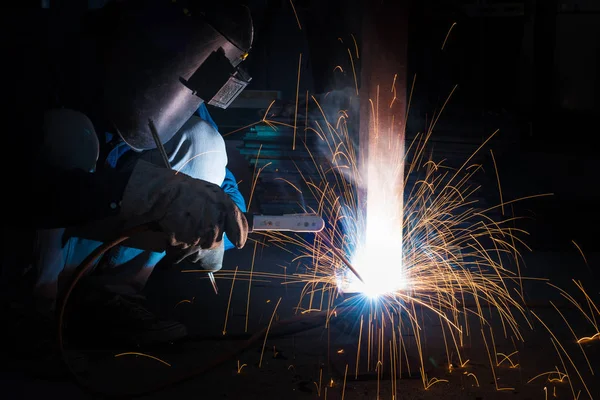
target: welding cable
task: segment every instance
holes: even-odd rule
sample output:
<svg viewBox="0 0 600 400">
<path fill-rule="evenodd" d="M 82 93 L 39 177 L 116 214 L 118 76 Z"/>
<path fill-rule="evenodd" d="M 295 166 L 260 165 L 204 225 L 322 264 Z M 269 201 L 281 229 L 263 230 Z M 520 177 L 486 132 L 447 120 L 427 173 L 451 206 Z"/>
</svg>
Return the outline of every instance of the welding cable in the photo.
<svg viewBox="0 0 600 400">
<path fill-rule="evenodd" d="M 129 398 L 147 395 L 169 388 L 203 374 L 215 368 L 233 358 L 265 336 L 269 331 L 269 327 L 264 328 L 256 333 L 232 350 L 227 352 L 205 364 L 177 376 L 169 380 L 142 391 L 127 393 L 110 393 L 105 390 L 95 387 L 78 374 L 70 364 L 64 344 L 64 325 L 65 313 L 68 301 L 74 289 L 82 277 L 86 275 L 94 266 L 97 260 L 108 251 L 136 234 L 153 229 L 154 224 L 144 224 L 125 231 L 119 238 L 101 245 L 97 248 L 77 267 L 63 296 L 58 299 L 57 308 L 57 340 L 61 358 L 68 371 L 80 387 L 93 394 L 114 398 Z M 272 324 L 270 331 L 302 321 L 306 323 L 313 320 L 313 323 L 306 325 L 301 330 L 295 329 L 292 333 L 311 329 L 323 323 L 330 314 L 326 310 L 305 315 L 298 315 Z M 230 338 L 222 338 L 226 341 Z"/>
<path fill-rule="evenodd" d="M 150 230 L 151 224 L 143 224 L 130 229 L 123 233 L 121 237 L 110 242 L 104 243 L 92 251 L 81 263 L 74 272 L 69 284 L 64 294 L 57 299 L 56 315 L 56 330 L 58 346 L 62 360 L 68 370 L 76 379 L 81 384 L 81 380 L 69 363 L 64 346 L 63 333 L 65 312 L 68 301 L 74 289 L 82 277 L 84 276 L 94 267 L 96 260 L 103 256 L 106 252 L 138 233 Z"/>
</svg>

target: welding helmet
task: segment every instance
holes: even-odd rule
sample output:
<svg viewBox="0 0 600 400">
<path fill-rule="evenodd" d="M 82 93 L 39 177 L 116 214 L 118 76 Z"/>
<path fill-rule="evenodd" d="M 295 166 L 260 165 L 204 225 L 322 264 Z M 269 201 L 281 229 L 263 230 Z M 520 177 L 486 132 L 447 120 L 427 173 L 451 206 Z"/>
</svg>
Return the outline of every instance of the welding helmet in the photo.
<svg viewBox="0 0 600 400">
<path fill-rule="evenodd" d="M 203 101 L 207 104 L 226 109 L 240 92 L 244 89 L 251 79 L 240 65 L 250 51 L 253 39 L 253 24 L 248 8 L 236 2 L 229 1 L 177 0 L 124 0 L 111 3 L 111 26 L 106 26 L 106 34 L 112 38 L 104 50 L 105 62 L 102 102 L 107 121 L 129 146 L 138 151 L 155 148 L 156 144 L 149 128 L 149 119 L 153 122 L 161 142 L 165 143 L 182 127 Z"/>
</svg>

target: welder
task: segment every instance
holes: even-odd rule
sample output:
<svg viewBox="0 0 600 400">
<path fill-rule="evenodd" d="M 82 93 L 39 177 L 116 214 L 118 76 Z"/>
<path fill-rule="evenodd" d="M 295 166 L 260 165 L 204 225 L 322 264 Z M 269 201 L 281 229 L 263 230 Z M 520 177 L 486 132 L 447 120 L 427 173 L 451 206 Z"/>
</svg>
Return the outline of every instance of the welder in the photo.
<svg viewBox="0 0 600 400">
<path fill-rule="evenodd" d="M 206 108 L 207 104 L 225 109 L 250 80 L 239 64 L 245 59 L 252 44 L 252 22 L 248 9 L 235 2 L 212 3 L 198 0 L 127 0 L 113 2 L 87 15 L 80 32 L 65 34 L 63 42 L 32 57 L 31 46 L 14 46 L 14 57 L 22 61 L 21 79 L 15 79 L 15 100 L 9 112 L 23 120 L 20 134 L 39 146 L 31 165 L 30 186 L 35 206 L 16 200 L 13 209 L 15 215 L 29 215 L 31 227 L 38 229 L 40 279 L 36 286 L 36 295 L 53 301 L 59 272 L 77 265 L 100 243 L 67 235 L 65 228 L 111 218 L 118 220 L 122 229 L 151 222 L 171 239 L 166 255 L 121 246 L 102 259 L 97 269 L 117 267 L 128 275 L 133 270 L 149 272 L 158 261 L 167 257 L 174 262 L 193 257 L 202 249 L 244 247 L 248 231 L 244 201 L 228 169 L 224 142 Z M 140 282 L 127 276 L 114 279 L 110 273 L 89 279 L 82 298 L 75 300 L 93 319 L 80 324 L 95 323 L 92 330 L 140 344 L 171 341 L 186 335 L 183 325 L 154 317 L 139 301 Z M 166 168 L 151 131 L 149 121 L 154 125 L 173 169 Z M 37 15 L 34 23 L 48 29 L 47 34 L 52 37 L 52 18 Z M 27 85 L 35 90 L 34 95 L 26 90 Z M 27 221 L 19 220 L 12 223 L 26 225 Z M 37 73 L 28 74 L 33 65 Z"/>
</svg>

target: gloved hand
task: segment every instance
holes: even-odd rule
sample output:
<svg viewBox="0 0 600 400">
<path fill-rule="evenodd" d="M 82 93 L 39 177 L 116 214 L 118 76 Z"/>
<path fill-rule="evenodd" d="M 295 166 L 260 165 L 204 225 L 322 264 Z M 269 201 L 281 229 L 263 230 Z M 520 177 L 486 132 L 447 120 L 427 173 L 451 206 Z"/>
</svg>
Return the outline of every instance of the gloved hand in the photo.
<svg viewBox="0 0 600 400">
<path fill-rule="evenodd" d="M 162 231 L 168 235 L 170 244 L 177 252 L 167 251 L 168 255 L 175 253 L 179 255 L 172 261 L 176 263 L 189 255 L 195 254 L 201 249 L 213 249 L 222 244 L 223 234 L 226 233 L 231 242 L 238 248 L 242 248 L 247 240 L 248 230 L 248 222 L 238 207 L 219 186 L 140 160 L 135 165 L 125 190 L 121 205 L 120 217 L 124 219 L 126 227 L 152 222 L 156 222 Z"/>
</svg>

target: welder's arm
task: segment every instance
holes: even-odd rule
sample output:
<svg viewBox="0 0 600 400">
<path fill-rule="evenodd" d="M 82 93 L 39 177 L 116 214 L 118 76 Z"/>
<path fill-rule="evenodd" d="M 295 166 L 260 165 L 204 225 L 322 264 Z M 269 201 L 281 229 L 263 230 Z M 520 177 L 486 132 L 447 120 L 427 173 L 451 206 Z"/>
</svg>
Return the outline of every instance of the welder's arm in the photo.
<svg viewBox="0 0 600 400">
<path fill-rule="evenodd" d="M 133 166 L 131 173 L 108 171 L 89 173 L 73 170 L 66 172 L 48 168 L 40 171 L 33 183 L 35 187 L 34 198 L 39 199 L 37 207 L 21 206 L 20 215 L 30 215 L 33 226 L 39 228 L 63 227 L 82 224 L 110 216 L 117 216 L 121 221 L 125 230 L 138 225 L 153 224 L 166 234 L 177 262 L 200 249 L 212 249 L 219 245 L 225 233 L 236 248 L 244 247 L 248 233 L 248 224 L 243 213 L 230 197 L 217 185 L 139 160 Z"/>
<path fill-rule="evenodd" d="M 121 171 L 107 170 L 91 173 L 76 169 L 67 171 L 44 164 L 34 168 L 30 182 L 32 192 L 32 205 L 27 202 L 18 202 L 14 206 L 14 215 L 29 216 L 29 222 L 33 228 L 56 228 L 83 224 L 108 217 L 118 215 L 123 194 L 130 177 L 132 171 Z M 22 225 L 26 219 L 22 217 L 18 224 Z"/>
</svg>

